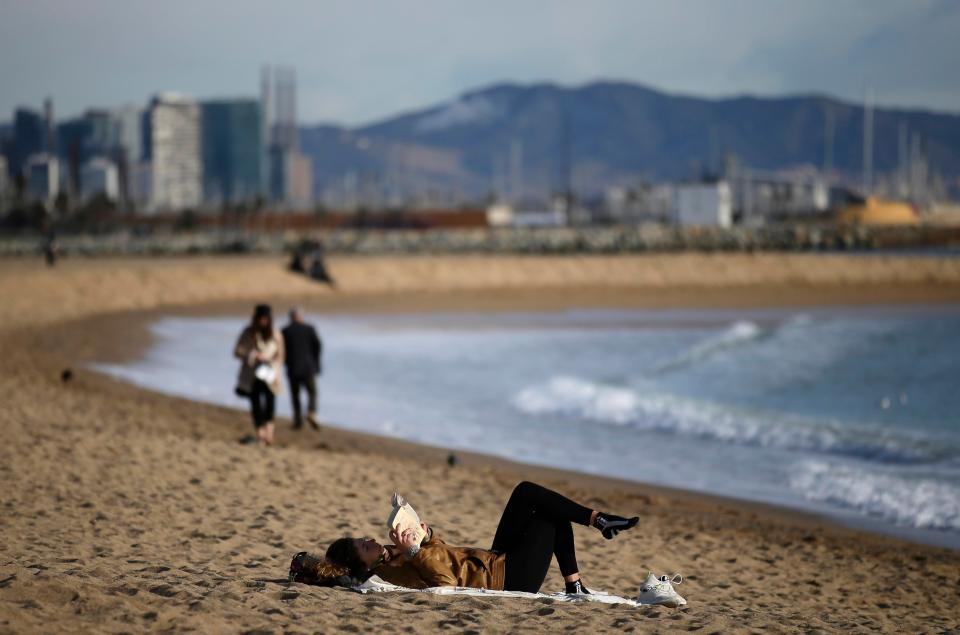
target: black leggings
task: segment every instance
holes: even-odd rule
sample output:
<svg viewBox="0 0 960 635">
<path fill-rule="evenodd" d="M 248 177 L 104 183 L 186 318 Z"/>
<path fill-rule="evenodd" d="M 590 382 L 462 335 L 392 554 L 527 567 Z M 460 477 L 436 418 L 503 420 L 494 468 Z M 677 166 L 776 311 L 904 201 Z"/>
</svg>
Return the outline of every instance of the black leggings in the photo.
<svg viewBox="0 0 960 635">
<path fill-rule="evenodd" d="M 548 572 L 552 556 L 556 556 L 562 576 L 567 576 L 579 571 L 576 559 L 572 522 L 589 526 L 592 510 L 577 503 L 551 490 L 530 482 L 521 482 L 514 489 L 500 519 L 491 550 L 506 554 L 504 590 L 538 592 Z"/>
<path fill-rule="evenodd" d="M 254 379 L 250 396 L 252 417 L 255 428 L 259 428 L 265 424 L 273 420 L 275 409 L 275 398 L 274 394 L 268 385 L 260 379 Z"/>
</svg>

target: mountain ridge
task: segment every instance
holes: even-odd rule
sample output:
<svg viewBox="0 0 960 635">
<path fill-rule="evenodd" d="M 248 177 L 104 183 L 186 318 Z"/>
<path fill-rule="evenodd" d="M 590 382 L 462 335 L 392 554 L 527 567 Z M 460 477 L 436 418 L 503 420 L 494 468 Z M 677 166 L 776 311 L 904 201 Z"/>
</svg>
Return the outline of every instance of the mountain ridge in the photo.
<svg viewBox="0 0 960 635">
<path fill-rule="evenodd" d="M 326 200 L 367 192 L 394 192 L 402 197 L 429 190 L 469 199 L 496 193 L 518 197 L 541 197 L 570 188 L 582 195 L 593 195 L 612 185 L 691 178 L 718 169 L 727 155 L 735 155 L 742 165 L 767 171 L 807 166 L 822 168 L 829 161 L 838 176 L 854 182 L 862 168 L 863 107 L 825 94 L 811 93 L 772 97 L 745 94 L 713 99 L 667 93 L 642 84 L 604 78 L 572 88 L 546 81 L 530 84 L 500 82 L 469 90 L 449 100 L 355 127 L 327 123 L 300 127 L 301 149 L 314 159 L 315 190 Z M 960 186 L 960 114 L 911 109 L 875 108 L 874 113 L 874 170 L 879 176 L 892 172 L 907 154 L 923 159 L 953 187 Z M 831 127 L 833 131 L 832 150 L 828 147 Z"/>
</svg>

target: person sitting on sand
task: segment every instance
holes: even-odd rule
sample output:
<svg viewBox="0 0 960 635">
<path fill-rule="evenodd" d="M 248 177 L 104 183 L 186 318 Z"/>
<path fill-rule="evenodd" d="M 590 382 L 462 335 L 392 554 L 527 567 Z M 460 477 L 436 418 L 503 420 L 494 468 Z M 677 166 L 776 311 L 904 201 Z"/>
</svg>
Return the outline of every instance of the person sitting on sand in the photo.
<svg viewBox="0 0 960 635">
<path fill-rule="evenodd" d="M 353 578 L 364 580 L 374 574 L 386 581 L 404 587 L 419 589 L 437 586 L 456 586 L 537 593 L 543 584 L 553 556 L 557 558 L 567 594 L 590 594 L 581 580 L 576 558 L 572 523 L 596 527 L 607 540 L 636 525 L 639 517 L 626 518 L 589 509 L 552 490 L 531 482 L 522 482 L 515 487 L 503 511 L 490 550 L 446 545 L 426 523 L 421 525 L 427 533 L 421 544 L 416 544 L 415 531 L 409 528 L 398 535 L 396 528 L 389 533 L 394 546 L 384 547 L 371 538 L 344 537 L 332 542 L 326 553 L 326 560 L 347 569 Z"/>
<path fill-rule="evenodd" d="M 273 328 L 271 308 L 267 304 L 256 305 L 251 323 L 242 331 L 234 348 L 234 355 L 241 360 L 236 389 L 236 394 L 250 398 L 251 412 L 258 442 L 262 445 L 272 445 L 274 436 L 275 395 L 281 391 L 281 375 L 280 370 L 283 365 L 285 354 L 283 338 L 279 330 Z"/>
</svg>

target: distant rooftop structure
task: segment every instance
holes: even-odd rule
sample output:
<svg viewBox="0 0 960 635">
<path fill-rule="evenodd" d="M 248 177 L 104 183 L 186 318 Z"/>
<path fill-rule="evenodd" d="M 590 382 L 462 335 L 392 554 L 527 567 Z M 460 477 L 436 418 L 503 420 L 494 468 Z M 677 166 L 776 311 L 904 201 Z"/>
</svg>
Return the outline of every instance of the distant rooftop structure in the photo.
<svg viewBox="0 0 960 635">
<path fill-rule="evenodd" d="M 154 95 L 150 103 L 169 103 L 167 104 L 179 103 L 184 104 L 193 103 L 194 101 L 190 96 L 174 91 L 163 91 Z"/>
</svg>

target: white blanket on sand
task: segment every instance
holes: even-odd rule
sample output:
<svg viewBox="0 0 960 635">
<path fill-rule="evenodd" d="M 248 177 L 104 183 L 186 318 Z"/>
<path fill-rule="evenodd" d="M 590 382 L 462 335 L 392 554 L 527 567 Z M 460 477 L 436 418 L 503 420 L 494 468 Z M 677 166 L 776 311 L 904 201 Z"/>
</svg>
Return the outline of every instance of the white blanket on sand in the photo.
<svg viewBox="0 0 960 635">
<path fill-rule="evenodd" d="M 549 594 L 512 591 L 491 590 L 465 587 L 442 586 L 418 590 L 395 585 L 387 582 L 377 576 L 373 576 L 365 582 L 350 588 L 361 593 L 398 592 L 420 592 L 441 595 L 464 595 L 498 597 L 513 597 L 533 599 L 547 598 L 552 600 L 566 602 L 597 602 L 607 604 L 625 604 L 639 607 L 644 606 L 634 600 L 592 590 L 589 595 L 570 595 L 563 592 L 557 592 Z"/>
</svg>

